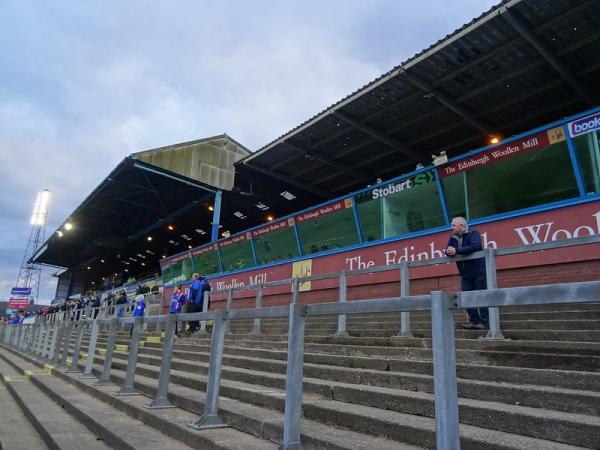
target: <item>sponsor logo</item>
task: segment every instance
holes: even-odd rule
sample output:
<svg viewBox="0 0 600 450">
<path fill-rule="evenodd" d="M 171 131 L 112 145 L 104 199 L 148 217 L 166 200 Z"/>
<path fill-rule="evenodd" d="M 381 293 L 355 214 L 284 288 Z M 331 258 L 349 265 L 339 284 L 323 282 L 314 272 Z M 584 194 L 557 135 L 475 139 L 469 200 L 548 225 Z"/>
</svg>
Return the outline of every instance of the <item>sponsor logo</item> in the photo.
<svg viewBox="0 0 600 450">
<path fill-rule="evenodd" d="M 571 137 L 575 137 L 600 129 L 600 112 L 592 115 L 585 117 L 569 123 L 568 126 Z"/>
</svg>

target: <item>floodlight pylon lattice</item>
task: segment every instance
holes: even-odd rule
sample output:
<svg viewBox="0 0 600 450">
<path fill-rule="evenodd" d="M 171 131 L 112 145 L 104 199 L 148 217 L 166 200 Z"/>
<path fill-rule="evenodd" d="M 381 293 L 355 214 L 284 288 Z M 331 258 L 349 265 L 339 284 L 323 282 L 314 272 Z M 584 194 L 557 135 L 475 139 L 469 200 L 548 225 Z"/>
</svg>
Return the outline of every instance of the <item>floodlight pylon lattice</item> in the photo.
<svg viewBox="0 0 600 450">
<path fill-rule="evenodd" d="M 16 287 L 31 288 L 30 298 L 37 304 L 39 294 L 39 288 L 41 276 L 41 267 L 31 261 L 36 252 L 44 241 L 48 211 L 48 204 L 50 193 L 47 189 L 38 193 L 31 218 L 31 229 L 29 238 L 15 286 Z"/>
</svg>

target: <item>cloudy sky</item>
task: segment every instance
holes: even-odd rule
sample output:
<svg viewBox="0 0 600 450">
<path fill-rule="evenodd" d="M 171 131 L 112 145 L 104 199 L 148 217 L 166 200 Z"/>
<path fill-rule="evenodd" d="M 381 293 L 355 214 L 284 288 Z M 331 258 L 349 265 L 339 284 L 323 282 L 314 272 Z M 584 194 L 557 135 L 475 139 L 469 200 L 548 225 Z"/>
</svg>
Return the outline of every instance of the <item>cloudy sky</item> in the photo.
<svg viewBox="0 0 600 450">
<path fill-rule="evenodd" d="M 46 187 L 52 192 L 48 229 L 50 234 L 122 158 L 133 152 L 196 139 L 226 132 L 252 150 L 257 149 L 461 26 L 497 2 L 485 0 L 361 0 L 233 0 L 229 1 L 167 0 L 2 0 L 0 10 L 0 300 L 7 299 L 14 284 L 29 235 L 29 220 L 36 193 Z M 54 297 L 55 280 L 46 268 L 42 277 L 40 300 L 45 303 Z"/>
</svg>

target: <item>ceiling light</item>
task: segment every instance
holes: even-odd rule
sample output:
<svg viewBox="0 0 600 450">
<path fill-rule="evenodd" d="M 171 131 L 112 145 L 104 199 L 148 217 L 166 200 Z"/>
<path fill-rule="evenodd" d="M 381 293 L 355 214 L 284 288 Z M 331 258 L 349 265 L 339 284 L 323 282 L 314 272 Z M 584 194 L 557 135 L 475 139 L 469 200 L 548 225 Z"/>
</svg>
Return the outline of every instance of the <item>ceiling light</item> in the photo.
<svg viewBox="0 0 600 450">
<path fill-rule="evenodd" d="M 65 230 L 67 230 L 67 231 L 72 229 L 73 227 L 73 225 L 69 222 L 64 225 Z"/>
<path fill-rule="evenodd" d="M 266 217 L 267 221 L 273 221 L 275 218 L 271 215 L 270 215 Z"/>
<path fill-rule="evenodd" d="M 174 230 L 174 226 L 170 224 L 167 226 L 168 231 L 169 230 L 172 231 Z"/>
<path fill-rule="evenodd" d="M 495 136 L 491 136 L 490 139 L 490 144 L 497 144 L 499 142 L 499 138 Z"/>
<path fill-rule="evenodd" d="M 188 245 L 188 249 L 192 249 L 192 245 Z"/>
<path fill-rule="evenodd" d="M 214 211 L 214 207 L 211 205 L 209 205 L 208 208 L 209 211 Z"/>
<path fill-rule="evenodd" d="M 57 233 L 58 237 L 62 237 L 63 236 L 63 232 L 60 230 L 58 230 Z"/>
<path fill-rule="evenodd" d="M 145 263 L 143 262 L 140 263 L 142 264 L 140 265 L 145 266 Z"/>
<path fill-rule="evenodd" d="M 163 259 L 167 258 L 167 255 L 161 255 L 162 260 Z"/>
<path fill-rule="evenodd" d="M 101 264 L 102 263 L 105 263 L 105 260 L 104 259 L 100 259 Z"/>
<path fill-rule="evenodd" d="M 147 239 L 147 241 L 152 241 L 153 237 L 152 239 L 152 236 L 148 236 Z"/>
<path fill-rule="evenodd" d="M 91 270 L 91 267 L 89 266 L 85 267 L 88 269 L 86 270 Z"/>
<path fill-rule="evenodd" d="M 285 198 L 285 199 L 290 200 L 294 200 L 292 199 L 296 198 L 293 194 L 288 191 L 284 191 L 279 194 Z"/>
</svg>

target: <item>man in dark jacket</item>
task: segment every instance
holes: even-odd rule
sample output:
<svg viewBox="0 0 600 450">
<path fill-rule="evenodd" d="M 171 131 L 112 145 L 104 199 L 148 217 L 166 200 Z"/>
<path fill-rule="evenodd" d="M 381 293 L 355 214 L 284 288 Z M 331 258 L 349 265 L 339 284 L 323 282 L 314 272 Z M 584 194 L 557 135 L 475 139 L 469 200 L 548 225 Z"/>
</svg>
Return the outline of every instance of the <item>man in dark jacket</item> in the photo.
<svg viewBox="0 0 600 450">
<path fill-rule="evenodd" d="M 481 238 L 478 232 L 469 228 L 466 220 L 462 217 L 455 217 L 452 221 L 452 235 L 449 239 L 448 245 L 446 251 L 446 255 L 450 256 L 459 255 L 468 255 L 478 251 L 482 250 Z M 485 262 L 484 257 L 472 260 L 456 262 L 461 278 L 461 291 L 467 291 L 482 290 L 487 289 Z M 462 325 L 462 328 L 469 329 L 483 330 L 488 328 L 489 324 L 488 308 L 467 308 L 469 322 Z"/>
<path fill-rule="evenodd" d="M 190 287 L 189 302 L 187 308 L 187 312 L 202 312 L 208 309 L 208 304 L 205 309 L 203 306 L 204 297 L 204 293 L 211 290 L 211 286 L 205 278 L 196 273 L 192 274 L 192 283 Z M 199 324 L 199 321 L 189 321 L 190 326 L 189 333 L 195 332 Z"/>
</svg>

